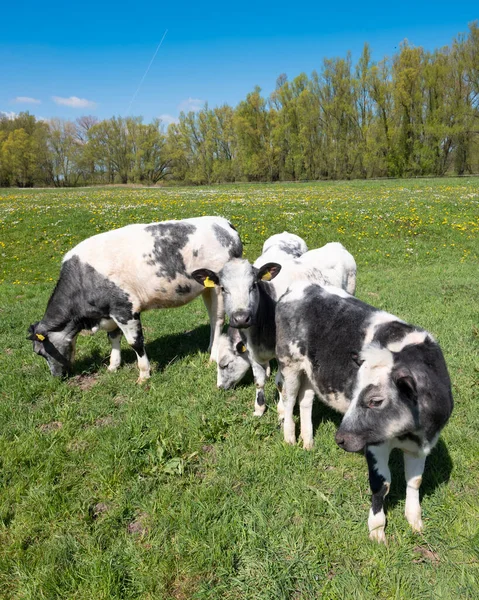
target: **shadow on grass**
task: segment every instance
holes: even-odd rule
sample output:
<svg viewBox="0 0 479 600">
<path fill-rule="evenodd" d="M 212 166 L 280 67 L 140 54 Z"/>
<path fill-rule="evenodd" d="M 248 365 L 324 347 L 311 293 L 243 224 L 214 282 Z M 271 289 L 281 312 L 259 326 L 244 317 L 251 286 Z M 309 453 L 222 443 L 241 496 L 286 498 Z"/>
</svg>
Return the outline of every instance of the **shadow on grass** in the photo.
<svg viewBox="0 0 479 600">
<path fill-rule="evenodd" d="M 436 446 L 427 459 L 420 492 L 421 499 L 425 496 L 432 494 L 437 487 L 449 481 L 453 465 L 448 449 L 444 441 L 440 438 Z M 400 501 L 404 500 L 406 493 L 406 485 L 404 473 L 403 453 L 399 450 L 394 450 L 390 459 L 391 481 L 391 488 L 387 498 L 387 506 L 393 507 Z"/>
<path fill-rule="evenodd" d="M 162 336 L 145 344 L 146 352 L 154 370 L 161 373 L 169 363 L 199 351 L 206 352 L 209 344 L 210 325 L 203 325 L 192 330 Z M 109 363 L 109 354 L 105 355 L 96 349 L 89 355 L 74 363 L 72 375 L 77 375 L 81 373 L 93 373 Z M 127 343 L 122 338 L 122 364 L 132 364 L 138 362 L 135 352 L 125 344 Z"/>
</svg>

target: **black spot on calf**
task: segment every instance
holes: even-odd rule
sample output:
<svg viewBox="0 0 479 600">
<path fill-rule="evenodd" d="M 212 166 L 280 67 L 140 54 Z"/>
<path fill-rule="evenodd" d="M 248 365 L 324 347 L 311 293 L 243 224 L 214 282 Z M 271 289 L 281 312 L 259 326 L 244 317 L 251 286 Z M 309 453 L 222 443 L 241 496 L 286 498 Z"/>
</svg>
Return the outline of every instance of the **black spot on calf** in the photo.
<svg viewBox="0 0 479 600">
<path fill-rule="evenodd" d="M 191 234 L 196 231 L 196 226 L 191 224 L 178 222 L 170 223 L 166 222 L 147 226 L 145 230 L 153 236 L 154 240 L 153 260 L 148 260 L 148 264 L 158 266 L 157 276 L 166 278 L 170 282 L 176 278 L 178 274 L 182 275 L 186 275 L 186 270 L 184 260 L 181 251 L 186 245 Z"/>
<path fill-rule="evenodd" d="M 177 285 L 175 289 L 175 292 L 180 295 L 186 295 L 190 293 L 191 291 L 191 286 L 187 284 L 183 285 Z"/>
</svg>

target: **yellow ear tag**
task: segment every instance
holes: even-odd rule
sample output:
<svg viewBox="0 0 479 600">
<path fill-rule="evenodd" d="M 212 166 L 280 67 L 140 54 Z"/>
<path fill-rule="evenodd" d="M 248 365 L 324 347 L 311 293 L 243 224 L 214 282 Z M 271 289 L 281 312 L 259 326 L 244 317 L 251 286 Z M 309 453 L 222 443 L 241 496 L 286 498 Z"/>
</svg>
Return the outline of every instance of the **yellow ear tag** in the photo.
<svg viewBox="0 0 479 600">
<path fill-rule="evenodd" d="M 245 345 L 243 344 L 242 344 L 239 349 L 239 352 L 242 353 L 246 352 L 247 349 Z"/>
<path fill-rule="evenodd" d="M 205 277 L 203 285 L 205 286 L 203 287 L 211 287 L 209 288 L 215 287 L 215 283 L 208 277 Z"/>
<path fill-rule="evenodd" d="M 46 338 L 41 334 L 35 333 L 36 337 L 38 340 L 43 342 Z"/>
<path fill-rule="evenodd" d="M 263 275 L 261 279 L 264 281 L 270 281 L 272 278 L 271 272 L 268 271 Z"/>
</svg>

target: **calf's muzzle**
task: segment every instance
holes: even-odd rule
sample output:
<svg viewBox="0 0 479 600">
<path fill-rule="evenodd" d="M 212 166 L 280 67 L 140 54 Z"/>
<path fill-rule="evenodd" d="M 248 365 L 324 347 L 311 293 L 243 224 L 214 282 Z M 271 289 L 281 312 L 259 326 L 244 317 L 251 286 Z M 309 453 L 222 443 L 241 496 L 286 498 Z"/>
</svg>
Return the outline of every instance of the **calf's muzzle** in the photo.
<svg viewBox="0 0 479 600">
<path fill-rule="evenodd" d="M 336 443 L 343 449 L 348 452 L 358 452 L 364 449 L 365 443 L 365 439 L 360 435 L 355 433 L 344 431 L 340 427 L 336 433 L 335 438 Z"/>
<path fill-rule="evenodd" d="M 230 326 L 237 328 L 246 328 L 250 327 L 253 323 L 252 314 L 250 311 L 243 310 L 241 311 L 237 311 L 232 314 L 230 318 Z"/>
</svg>

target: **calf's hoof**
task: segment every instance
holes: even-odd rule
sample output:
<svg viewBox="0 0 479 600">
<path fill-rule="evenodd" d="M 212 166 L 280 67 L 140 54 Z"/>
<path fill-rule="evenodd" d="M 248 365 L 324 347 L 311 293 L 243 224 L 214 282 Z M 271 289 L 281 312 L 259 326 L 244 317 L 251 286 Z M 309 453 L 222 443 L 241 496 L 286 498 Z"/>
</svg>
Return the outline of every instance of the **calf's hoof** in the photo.
<svg viewBox="0 0 479 600">
<path fill-rule="evenodd" d="M 146 382 L 150 377 L 151 376 L 150 373 L 145 374 L 141 374 L 140 372 L 140 375 L 137 380 L 137 384 L 141 384 L 140 385 Z"/>
<path fill-rule="evenodd" d="M 372 530 L 369 534 L 369 539 L 378 543 L 387 545 L 387 539 L 386 539 L 384 527 L 379 527 L 377 528 Z"/>
<path fill-rule="evenodd" d="M 314 441 L 311 439 L 309 440 L 303 440 L 303 448 L 306 450 L 310 450 L 312 449 L 314 445 Z"/>
<path fill-rule="evenodd" d="M 416 518 L 409 518 L 406 514 L 406 517 L 413 531 L 416 532 L 420 533 L 422 532 L 424 527 L 422 519 L 420 517 Z"/>
<path fill-rule="evenodd" d="M 284 435 L 284 440 L 287 444 L 294 445 L 296 444 L 296 437 L 294 433 L 295 432 L 289 433 L 285 432 Z"/>
<path fill-rule="evenodd" d="M 117 365 L 109 365 L 107 368 L 108 371 L 111 372 L 116 372 L 118 369 L 120 365 L 119 364 Z"/>
<path fill-rule="evenodd" d="M 254 411 L 254 416 L 260 417 L 263 416 L 263 415 L 265 411 L 265 406 L 260 406 L 262 407 L 256 407 Z"/>
</svg>

